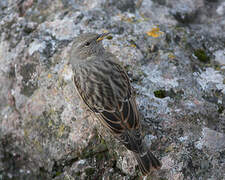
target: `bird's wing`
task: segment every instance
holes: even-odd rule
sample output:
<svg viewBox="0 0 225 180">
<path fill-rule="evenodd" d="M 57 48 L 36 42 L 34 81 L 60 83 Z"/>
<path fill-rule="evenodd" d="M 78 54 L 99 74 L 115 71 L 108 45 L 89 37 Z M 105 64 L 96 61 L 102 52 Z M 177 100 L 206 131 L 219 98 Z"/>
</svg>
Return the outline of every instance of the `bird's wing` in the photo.
<svg viewBox="0 0 225 180">
<path fill-rule="evenodd" d="M 90 64 L 83 65 L 75 70 L 74 83 L 78 92 L 85 103 L 96 115 L 103 124 L 106 127 L 117 136 L 128 149 L 133 150 L 127 146 L 133 141 L 137 144 L 136 138 L 140 141 L 140 137 L 138 133 L 134 133 L 131 137 L 127 132 L 128 131 L 138 132 L 140 126 L 139 123 L 139 117 L 136 104 L 135 98 L 133 94 L 129 79 L 125 71 L 121 66 L 114 62 L 110 61 L 91 61 Z"/>
<path fill-rule="evenodd" d="M 117 108 L 122 109 L 123 102 L 129 100 L 132 96 L 132 90 L 130 84 L 129 79 L 123 68 L 117 64 L 111 61 L 101 60 L 96 61 L 92 59 L 90 61 L 80 65 L 73 69 L 74 73 L 74 83 L 77 90 L 83 101 L 87 104 L 89 108 L 95 112 L 100 112 L 104 110 L 111 112 L 115 111 Z"/>
</svg>

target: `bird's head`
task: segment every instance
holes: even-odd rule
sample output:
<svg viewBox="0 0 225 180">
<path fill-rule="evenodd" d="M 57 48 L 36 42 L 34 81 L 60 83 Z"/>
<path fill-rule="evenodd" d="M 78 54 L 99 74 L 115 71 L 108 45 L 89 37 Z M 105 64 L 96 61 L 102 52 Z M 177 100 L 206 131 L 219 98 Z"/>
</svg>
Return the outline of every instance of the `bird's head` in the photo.
<svg viewBox="0 0 225 180">
<path fill-rule="evenodd" d="M 98 34 L 94 33 L 83 33 L 85 34 L 80 34 L 80 35 L 76 37 L 71 49 L 70 60 L 71 61 L 80 60 L 84 60 L 92 56 L 98 56 L 99 54 L 104 52 L 104 48 L 101 42 L 109 33 Z"/>
</svg>

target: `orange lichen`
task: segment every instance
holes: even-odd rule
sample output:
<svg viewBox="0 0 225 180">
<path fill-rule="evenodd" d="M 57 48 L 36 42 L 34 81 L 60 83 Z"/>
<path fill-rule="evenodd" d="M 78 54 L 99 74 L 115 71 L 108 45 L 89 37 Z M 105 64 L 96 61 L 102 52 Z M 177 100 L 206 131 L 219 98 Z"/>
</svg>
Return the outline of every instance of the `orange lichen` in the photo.
<svg viewBox="0 0 225 180">
<path fill-rule="evenodd" d="M 52 76 L 49 72 L 48 77 L 49 78 L 53 77 Z"/>
<path fill-rule="evenodd" d="M 156 28 L 153 28 L 145 34 L 149 35 L 148 36 L 154 37 L 158 37 L 162 35 L 163 33 L 163 31 L 162 33 L 158 27 L 154 27 Z"/>
</svg>

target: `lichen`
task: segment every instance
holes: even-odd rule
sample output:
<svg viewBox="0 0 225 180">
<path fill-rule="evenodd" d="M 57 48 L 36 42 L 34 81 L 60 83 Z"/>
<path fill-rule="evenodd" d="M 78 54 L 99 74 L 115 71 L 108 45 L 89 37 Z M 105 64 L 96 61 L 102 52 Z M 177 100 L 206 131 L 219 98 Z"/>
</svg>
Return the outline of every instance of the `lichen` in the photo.
<svg viewBox="0 0 225 180">
<path fill-rule="evenodd" d="M 164 34 L 164 32 L 160 31 L 159 27 L 154 27 L 156 28 L 152 28 L 150 31 L 146 32 L 147 35 L 153 37 L 157 38 L 158 37 Z"/>
<path fill-rule="evenodd" d="M 85 169 L 85 171 L 86 175 L 90 176 L 94 174 L 95 173 L 95 169 L 93 168 L 89 168 Z"/>
<path fill-rule="evenodd" d="M 160 98 L 165 98 L 166 96 L 166 91 L 164 90 L 158 90 L 154 91 L 154 93 L 155 97 Z"/>
<path fill-rule="evenodd" d="M 61 124 L 58 129 L 58 136 L 59 138 L 62 137 L 62 136 L 64 132 L 65 128 L 64 124 Z"/>
<path fill-rule="evenodd" d="M 199 60 L 202 62 L 206 63 L 210 61 L 210 58 L 209 57 L 203 49 L 198 49 L 194 51 L 194 54 L 198 59 Z"/>
<path fill-rule="evenodd" d="M 220 113 L 221 114 L 224 110 L 225 109 L 222 105 L 218 105 L 218 113 Z"/>
</svg>

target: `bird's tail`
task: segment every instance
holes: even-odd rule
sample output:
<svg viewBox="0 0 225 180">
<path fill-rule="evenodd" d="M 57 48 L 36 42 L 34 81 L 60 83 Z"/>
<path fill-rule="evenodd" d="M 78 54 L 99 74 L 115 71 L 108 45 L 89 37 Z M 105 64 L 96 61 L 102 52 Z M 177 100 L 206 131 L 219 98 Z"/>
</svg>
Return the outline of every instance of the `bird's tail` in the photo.
<svg viewBox="0 0 225 180">
<path fill-rule="evenodd" d="M 139 167 L 143 175 L 146 175 L 154 170 L 160 169 L 161 167 L 161 162 L 148 150 L 144 153 L 134 153 L 135 156 L 139 165 Z"/>
</svg>

